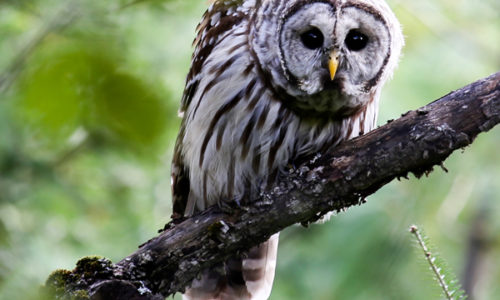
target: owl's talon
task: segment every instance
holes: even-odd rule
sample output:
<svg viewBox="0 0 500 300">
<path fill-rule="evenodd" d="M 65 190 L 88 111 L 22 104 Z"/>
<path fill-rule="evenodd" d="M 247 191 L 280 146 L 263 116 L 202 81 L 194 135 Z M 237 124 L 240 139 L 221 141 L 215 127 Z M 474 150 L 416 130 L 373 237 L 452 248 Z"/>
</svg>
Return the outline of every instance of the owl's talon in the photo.
<svg viewBox="0 0 500 300">
<path fill-rule="evenodd" d="M 225 201 L 219 201 L 218 204 L 219 209 L 223 212 L 227 214 L 231 214 L 233 210 L 233 208 Z"/>
<path fill-rule="evenodd" d="M 222 200 L 218 202 L 218 206 L 221 210 L 223 212 L 227 214 L 231 214 L 236 210 L 242 209 L 241 208 L 241 199 L 239 198 L 235 198 L 228 201 L 226 201 Z"/>
</svg>

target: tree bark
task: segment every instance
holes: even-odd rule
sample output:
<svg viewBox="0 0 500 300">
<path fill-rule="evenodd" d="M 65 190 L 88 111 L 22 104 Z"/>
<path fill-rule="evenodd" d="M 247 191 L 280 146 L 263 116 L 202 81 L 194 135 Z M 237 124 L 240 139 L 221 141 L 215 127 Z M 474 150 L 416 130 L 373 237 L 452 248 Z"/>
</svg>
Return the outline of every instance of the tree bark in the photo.
<svg viewBox="0 0 500 300">
<path fill-rule="evenodd" d="M 45 290 L 66 297 L 84 296 L 93 299 L 159 299 L 184 290 L 201 270 L 224 260 L 228 257 L 265 241 L 273 234 L 295 223 L 307 224 L 316 221 L 328 212 L 344 210 L 350 206 L 364 204 L 366 197 L 394 179 L 413 173 L 417 177 L 432 171 L 433 166 L 440 165 L 455 150 L 462 149 L 472 143 L 479 133 L 488 131 L 500 122 L 500 72 L 445 96 L 417 110 L 408 112 L 401 117 L 367 134 L 339 145 L 332 153 L 322 153 L 308 159 L 281 177 L 274 188 L 262 192 L 258 198 L 241 207 L 223 208 L 213 207 L 191 218 L 169 223 L 159 235 L 139 247 L 136 252 L 114 265 L 106 259 L 86 258 L 77 263 L 77 268 L 72 271 L 56 271 L 48 278 Z"/>
</svg>

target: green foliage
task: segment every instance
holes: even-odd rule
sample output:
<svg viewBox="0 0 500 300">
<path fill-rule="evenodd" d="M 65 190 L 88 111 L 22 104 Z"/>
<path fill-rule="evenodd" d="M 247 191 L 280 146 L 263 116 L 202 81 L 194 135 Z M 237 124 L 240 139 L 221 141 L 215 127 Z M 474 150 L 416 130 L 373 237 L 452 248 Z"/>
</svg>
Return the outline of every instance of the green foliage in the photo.
<svg viewBox="0 0 500 300">
<path fill-rule="evenodd" d="M 0 1 L 0 299 L 39 299 L 38 288 L 54 269 L 73 269 L 78 258 L 95 253 L 117 261 L 132 252 L 167 222 L 170 214 L 170 189 L 169 164 L 179 121 L 175 116 L 189 65 L 195 28 L 207 5 L 207 1 L 155 0 L 70 1 L 54 0 L 25 0 L 21 1 Z M 478 283 L 470 295 L 490 300 L 500 293 L 497 283 L 500 278 L 500 250 L 498 241 L 500 205 L 500 157 L 497 150 L 500 143 L 500 132 L 498 128 L 481 136 L 463 153 L 455 153 L 446 163 L 449 173 L 437 170 L 427 178 L 391 183 L 369 199 L 369 203 L 335 216 L 326 224 L 314 225 L 307 229 L 292 227 L 282 233 L 273 299 L 438 299 L 441 295 L 412 249 L 412 242 L 406 231 L 408 224 L 418 223 L 425 227 L 451 268 L 466 279 L 465 266 L 469 260 L 470 236 L 481 236 L 486 241 L 476 266 Z M 382 95 L 380 123 L 423 105 L 451 91 L 500 69 L 500 23 L 498 1 L 420 0 L 391 0 L 391 5 L 403 25 L 407 43 L 400 66 Z M 478 218 L 485 224 L 475 228 Z"/>
<path fill-rule="evenodd" d="M 74 43 L 66 46 L 64 42 L 55 42 L 47 49 L 43 49 L 40 56 L 33 59 L 41 64 L 27 71 L 20 84 L 20 97 L 18 107 L 23 118 L 27 120 L 31 126 L 43 131 L 40 135 L 56 142 L 67 139 L 79 128 L 83 128 L 91 134 L 102 134 L 120 146 L 143 149 L 152 147 L 159 142 L 166 129 L 168 114 L 167 108 L 153 85 L 145 82 L 132 74 L 120 70 L 120 65 L 115 55 L 86 44 Z"/>
</svg>

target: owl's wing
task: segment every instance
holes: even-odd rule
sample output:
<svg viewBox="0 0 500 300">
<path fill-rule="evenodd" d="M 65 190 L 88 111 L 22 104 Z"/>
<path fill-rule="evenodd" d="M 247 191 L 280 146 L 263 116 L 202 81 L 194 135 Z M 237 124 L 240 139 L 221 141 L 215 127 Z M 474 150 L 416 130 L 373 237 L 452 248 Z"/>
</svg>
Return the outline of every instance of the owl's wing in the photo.
<svg viewBox="0 0 500 300">
<path fill-rule="evenodd" d="M 183 217 L 186 208 L 187 202 L 188 197 L 190 189 L 189 170 L 184 166 L 182 154 L 182 141 L 184 134 L 185 129 L 184 120 L 183 120 L 179 134 L 176 142 L 172 164 L 171 169 L 171 175 L 172 197 L 173 204 L 172 213 L 172 219 L 177 219 Z"/>
<path fill-rule="evenodd" d="M 190 70 L 187 76 L 185 91 L 181 103 L 180 111 L 184 112 L 190 104 L 199 84 L 201 71 L 203 66 L 213 49 L 221 40 L 225 38 L 225 33 L 244 19 L 244 14 L 237 9 L 243 4 L 244 0 L 227 0 L 225 1 L 215 1 L 204 14 L 202 20 L 197 27 L 197 35 L 193 43 L 195 49 L 193 53 Z"/>
<path fill-rule="evenodd" d="M 240 25 L 251 14 L 256 11 L 253 6 L 260 1 L 248 0 L 226 0 L 214 2 L 205 14 L 198 28 L 197 36 L 194 42 L 195 48 L 181 104 L 180 112 L 184 115 L 179 134 L 177 139 L 172 166 L 173 218 L 189 217 L 197 210 L 207 206 L 203 199 L 196 199 L 195 188 L 204 183 L 193 178 L 200 178 L 196 172 L 204 172 L 200 166 L 190 166 L 193 162 L 183 157 L 189 153 L 185 147 L 203 147 L 201 143 L 192 142 L 193 137 L 196 133 L 197 127 L 193 125 L 191 117 L 201 101 L 218 101 L 219 94 L 208 94 L 204 92 L 225 69 L 232 63 L 231 59 L 221 64 L 220 68 L 208 70 L 208 66 L 212 56 L 219 61 L 223 61 L 226 51 L 218 51 L 218 45 L 226 48 L 228 43 L 220 43 L 227 38 L 227 42 L 232 42 L 236 35 L 246 35 L 248 31 L 242 30 L 235 33 L 234 26 Z M 270 293 L 274 276 L 278 242 L 278 238 L 276 234 L 268 241 L 249 250 L 247 255 L 236 254 L 227 260 L 202 271 L 186 290 L 183 299 L 190 300 L 199 299 L 235 299 L 244 300 L 267 299 Z M 255 82 L 248 85 L 245 89 L 252 90 Z M 209 115 L 204 118 L 214 118 L 217 116 Z M 241 43 L 234 46 L 241 47 Z M 231 84 L 230 80 L 226 83 Z"/>
<path fill-rule="evenodd" d="M 196 94 L 199 85 L 202 78 L 202 68 L 212 51 L 222 39 L 226 38 L 226 32 L 239 23 L 244 19 L 245 14 L 239 10 L 246 0 L 228 0 L 222 1 L 216 0 L 205 13 L 201 21 L 197 27 L 197 35 L 193 43 L 195 49 L 192 58 L 191 67 L 186 80 L 186 84 L 179 111 L 179 115 L 184 115 Z M 193 203 L 188 203 L 190 187 L 189 171 L 189 167 L 185 164 L 182 152 L 184 133 L 186 129 L 186 116 L 184 116 L 178 136 L 174 152 L 171 175 L 172 179 L 173 218 L 178 218 L 192 213 L 192 207 L 186 211 L 186 207 L 195 205 Z"/>
</svg>

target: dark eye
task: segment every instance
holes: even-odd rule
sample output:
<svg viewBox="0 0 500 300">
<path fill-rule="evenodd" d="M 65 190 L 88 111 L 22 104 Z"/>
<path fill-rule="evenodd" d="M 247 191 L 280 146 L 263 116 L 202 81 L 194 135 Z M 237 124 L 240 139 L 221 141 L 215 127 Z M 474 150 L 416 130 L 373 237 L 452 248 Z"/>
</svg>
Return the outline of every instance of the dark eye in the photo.
<svg viewBox="0 0 500 300">
<path fill-rule="evenodd" d="M 345 43 L 349 50 L 354 51 L 360 51 L 364 49 L 367 45 L 369 40 L 367 36 L 357 30 L 351 30 L 348 34 L 345 40 Z"/>
<path fill-rule="evenodd" d="M 313 28 L 301 34 L 301 39 L 304 46 L 312 50 L 317 49 L 323 46 L 324 38 L 324 37 L 321 31 L 317 28 Z"/>
</svg>

